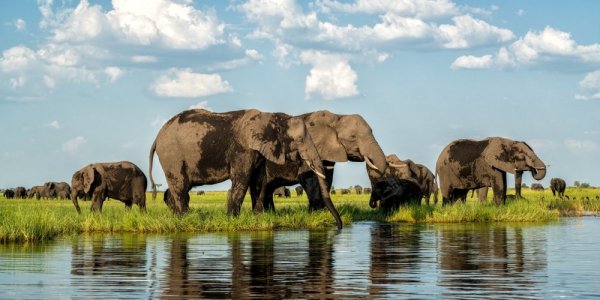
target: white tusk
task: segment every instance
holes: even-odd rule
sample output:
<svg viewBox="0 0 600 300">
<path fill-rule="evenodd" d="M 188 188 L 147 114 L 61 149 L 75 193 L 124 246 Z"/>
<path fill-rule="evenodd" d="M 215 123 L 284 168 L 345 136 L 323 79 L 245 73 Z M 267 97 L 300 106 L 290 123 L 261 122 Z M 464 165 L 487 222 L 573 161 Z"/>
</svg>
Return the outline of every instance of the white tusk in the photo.
<svg viewBox="0 0 600 300">
<path fill-rule="evenodd" d="M 365 155 L 364 158 L 367 165 L 371 168 L 377 171 L 379 171 L 379 169 L 372 163 L 368 157 L 368 156 Z"/>
<path fill-rule="evenodd" d="M 315 174 L 323 179 L 326 179 L 326 176 L 319 172 L 315 170 L 312 171 L 315 173 Z"/>
<path fill-rule="evenodd" d="M 334 166 L 325 166 L 324 168 L 328 170 L 333 170 L 334 168 Z"/>
<path fill-rule="evenodd" d="M 311 163 L 309 161 L 305 160 L 305 161 L 309 167 L 315 174 L 323 179 L 327 179 L 325 178 L 327 177 L 315 169 Z"/>
<path fill-rule="evenodd" d="M 535 167 L 534 168 L 534 169 L 539 170 L 546 170 L 546 168 L 544 167 L 539 168 Z"/>
<path fill-rule="evenodd" d="M 398 164 L 388 163 L 388 166 L 396 168 L 399 168 L 407 166 L 407 164 Z"/>
</svg>

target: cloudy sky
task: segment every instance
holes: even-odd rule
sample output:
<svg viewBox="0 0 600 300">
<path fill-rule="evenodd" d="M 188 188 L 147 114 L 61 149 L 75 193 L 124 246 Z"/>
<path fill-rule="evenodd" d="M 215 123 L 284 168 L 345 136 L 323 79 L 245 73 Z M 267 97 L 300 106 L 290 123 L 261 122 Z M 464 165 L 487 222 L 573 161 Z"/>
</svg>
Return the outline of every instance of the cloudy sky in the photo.
<svg viewBox="0 0 600 300">
<path fill-rule="evenodd" d="M 453 139 L 501 136 L 527 141 L 551 168 L 544 184 L 557 175 L 571 184 L 576 180 L 600 186 L 600 17 L 600 1 L 553 1 L 551 7 L 543 1 L 359 0 L 315 0 L 311 1 L 275 0 L 194 1 L 190 0 L 32 0 L 28 1 L 0 1 L 0 162 L 0 187 L 29 186 L 47 181 L 69 181 L 73 172 L 89 162 L 129 160 L 147 170 L 149 148 L 163 122 L 182 110 L 198 106 L 221 112 L 249 108 L 298 114 L 323 109 L 345 114 L 359 113 L 369 122 L 384 151 L 434 167 L 439 151 Z M 336 169 L 335 186 L 367 183 L 363 163 L 344 163 Z M 165 180 L 159 167 L 153 171 L 158 183 Z M 227 182 L 207 189 L 227 189 Z M 524 182 L 533 182 L 529 173 Z"/>
</svg>

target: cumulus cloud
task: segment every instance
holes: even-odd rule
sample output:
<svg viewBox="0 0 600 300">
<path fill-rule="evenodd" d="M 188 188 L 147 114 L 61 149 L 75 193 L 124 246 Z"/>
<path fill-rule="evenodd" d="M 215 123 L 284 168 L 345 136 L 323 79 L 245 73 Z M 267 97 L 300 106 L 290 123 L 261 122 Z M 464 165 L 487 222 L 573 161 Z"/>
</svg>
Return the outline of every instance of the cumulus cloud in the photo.
<svg viewBox="0 0 600 300">
<path fill-rule="evenodd" d="M 62 150 L 65 152 L 73 154 L 74 153 L 78 152 L 79 150 L 83 145 L 87 143 L 86 139 L 80 136 L 75 137 L 75 138 L 68 140 L 62 144 Z"/>
<path fill-rule="evenodd" d="M 318 0 L 316 3 L 320 10 L 326 13 L 334 11 L 339 11 L 349 13 L 361 13 L 374 14 L 391 12 L 398 15 L 415 16 L 422 18 L 445 16 L 457 13 L 458 9 L 452 1 L 444 0 L 356 0 L 350 3 L 342 2 L 335 0 Z"/>
<path fill-rule="evenodd" d="M 166 97 L 200 97 L 232 91 L 230 84 L 225 80 L 224 80 L 217 74 L 207 74 L 195 73 L 190 69 L 171 69 L 166 74 L 159 77 L 154 83 L 151 88 L 156 95 Z"/>
<path fill-rule="evenodd" d="M 190 106 L 189 109 L 204 109 L 209 111 L 213 111 L 212 108 L 208 107 L 208 101 L 206 100 L 204 100 Z"/>
<path fill-rule="evenodd" d="M 135 55 L 131 57 L 131 61 L 137 63 L 153 63 L 158 61 L 158 58 L 154 56 L 146 55 Z"/>
<path fill-rule="evenodd" d="M 576 100 L 581 100 L 600 99 L 600 70 L 588 73 L 579 83 L 579 85 L 583 90 L 585 94 L 576 94 L 575 97 Z"/>
<path fill-rule="evenodd" d="M 302 63 L 313 65 L 306 79 L 305 92 L 307 98 L 311 98 L 313 94 L 319 95 L 325 99 L 330 100 L 338 98 L 351 97 L 359 94 L 358 89 L 356 85 L 356 81 L 358 77 L 356 73 L 350 66 L 347 59 L 343 56 L 335 54 L 313 51 L 306 51 L 301 54 Z"/>
<path fill-rule="evenodd" d="M 463 49 L 481 45 L 503 43 L 511 40 L 514 38 L 514 34 L 510 30 L 500 28 L 489 24 L 484 21 L 476 19 L 469 15 L 464 15 L 462 16 L 457 16 L 452 19 L 454 24 L 444 24 L 439 26 L 437 34 L 438 38 L 441 42 L 444 48 L 455 49 Z"/>
<path fill-rule="evenodd" d="M 133 0 L 112 0 L 113 9 L 105 13 L 100 5 L 90 5 L 87 0 L 81 0 L 77 7 L 61 14 L 63 20 L 51 11 L 51 6 L 44 2 L 40 8 L 44 17 L 42 24 L 52 27 L 54 40 L 58 42 L 77 42 L 88 41 L 105 37 L 114 38 L 122 42 L 138 45 L 159 45 L 167 48 L 184 49 L 204 49 L 210 46 L 223 43 L 224 24 L 220 22 L 212 11 L 203 11 L 196 9 L 186 1 L 157 0 L 153 1 Z"/>
<path fill-rule="evenodd" d="M 453 65 L 456 68 L 472 68 L 473 65 L 465 62 L 477 62 L 486 61 L 485 65 L 480 64 L 480 68 L 517 68 L 517 67 L 534 65 L 561 60 L 568 60 L 578 62 L 582 64 L 600 63 L 600 44 L 580 45 L 572 39 L 570 33 L 561 31 L 550 27 L 545 27 L 543 31 L 529 31 L 524 37 L 520 38 L 507 47 L 502 47 L 494 56 L 486 55 L 480 57 L 470 56 L 462 56 L 456 59 Z"/>
<path fill-rule="evenodd" d="M 120 68 L 113 66 L 112 66 L 104 69 L 104 72 L 108 77 L 110 81 L 110 82 L 114 82 L 120 78 L 123 74 L 123 72 Z"/>
</svg>

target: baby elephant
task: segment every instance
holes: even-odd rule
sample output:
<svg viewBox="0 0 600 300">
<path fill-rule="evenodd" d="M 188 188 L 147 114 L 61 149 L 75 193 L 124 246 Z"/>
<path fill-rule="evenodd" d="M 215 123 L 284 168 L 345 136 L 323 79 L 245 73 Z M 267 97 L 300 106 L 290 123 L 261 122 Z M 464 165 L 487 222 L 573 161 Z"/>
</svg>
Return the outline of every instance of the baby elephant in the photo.
<svg viewBox="0 0 600 300">
<path fill-rule="evenodd" d="M 373 188 L 369 203 L 372 208 L 380 207 L 384 212 L 388 213 L 398 209 L 400 205 L 409 204 L 419 204 L 422 197 L 422 191 L 417 183 L 409 179 L 391 178 L 387 178 L 376 183 Z"/>
<path fill-rule="evenodd" d="M 91 212 L 101 212 L 103 203 L 107 197 L 124 202 L 127 208 L 131 208 L 133 203 L 137 204 L 142 211 L 145 211 L 146 201 L 147 178 L 144 174 L 135 164 L 125 161 L 120 162 L 98 163 L 91 164 L 84 167 L 73 174 L 71 186 L 71 197 L 76 209 L 79 214 L 80 210 L 78 203 L 77 198 L 88 196 L 92 201 Z"/>
</svg>

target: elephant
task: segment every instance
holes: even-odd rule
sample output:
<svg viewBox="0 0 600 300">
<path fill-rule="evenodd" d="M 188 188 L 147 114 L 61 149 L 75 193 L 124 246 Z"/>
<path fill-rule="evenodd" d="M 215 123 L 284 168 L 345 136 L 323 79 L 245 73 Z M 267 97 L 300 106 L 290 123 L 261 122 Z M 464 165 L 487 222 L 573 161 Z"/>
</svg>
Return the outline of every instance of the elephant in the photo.
<svg viewBox="0 0 600 300">
<path fill-rule="evenodd" d="M 324 192 L 322 196 L 326 206 L 334 217 L 338 228 L 342 228 L 342 222 L 328 194 L 321 158 L 310 135 L 302 119 L 281 113 L 267 113 L 254 109 L 217 113 L 201 109 L 185 110 L 173 117 L 163 125 L 150 149 L 149 161 L 150 169 L 150 179 L 154 197 L 156 188 L 152 176 L 152 168 L 154 153 L 156 153 L 165 175 L 171 196 L 168 205 L 175 214 L 183 216 L 189 209 L 189 191 L 192 187 L 208 184 L 215 184 L 230 179 L 233 185 L 227 199 L 227 214 L 233 216 L 239 215 L 244 196 L 250 186 L 253 202 L 258 199 L 262 206 L 265 197 L 272 198 L 272 190 L 266 190 L 267 181 L 261 180 L 265 173 L 265 164 L 270 163 L 277 166 L 284 165 L 288 162 L 293 165 L 302 165 L 303 174 L 308 177 L 308 173 L 316 175 L 316 181 Z M 263 207 L 257 207 L 254 212 L 261 212 Z"/>
<path fill-rule="evenodd" d="M 434 174 L 425 166 L 421 164 L 415 163 L 411 159 L 402 160 L 395 154 L 386 155 L 386 160 L 388 164 L 388 168 L 385 173 L 384 177 L 389 178 L 409 179 L 416 183 L 420 188 L 427 204 L 431 203 L 430 200 L 432 193 L 434 196 L 434 203 L 437 204 L 437 197 L 438 189 Z"/>
<path fill-rule="evenodd" d="M 561 199 L 563 198 L 566 187 L 566 183 L 563 179 L 559 178 L 552 178 L 550 181 L 550 188 L 552 192 L 553 196 L 556 196 L 556 192 L 558 195 Z"/>
<path fill-rule="evenodd" d="M 13 189 L 6 189 L 5 191 L 4 189 L 3 196 L 7 199 L 13 199 L 15 197 L 15 193 Z"/>
<path fill-rule="evenodd" d="M 50 195 L 48 190 L 47 190 L 46 186 L 34 186 L 27 190 L 27 198 L 34 199 L 35 197 L 38 201 L 42 198 L 47 199 L 51 198 L 51 195 Z"/>
<path fill-rule="evenodd" d="M 533 185 L 532 183 L 530 189 L 536 191 L 544 191 L 544 187 L 541 184 L 537 183 L 533 183 Z"/>
<path fill-rule="evenodd" d="M 23 199 L 27 198 L 27 192 L 25 188 L 23 187 L 16 187 L 14 190 L 14 198 L 19 199 Z"/>
<path fill-rule="evenodd" d="M 282 197 L 289 198 L 291 197 L 291 193 L 289 189 L 286 187 L 279 187 L 274 191 L 274 195 L 278 197 Z"/>
<path fill-rule="evenodd" d="M 303 195 L 303 188 L 300 186 L 296 186 L 295 188 L 296 194 L 298 197 Z"/>
<path fill-rule="evenodd" d="M 129 210 L 133 204 L 137 204 L 141 211 L 146 211 L 146 197 L 147 181 L 146 177 L 139 167 L 132 163 L 127 161 L 122 161 L 118 162 L 106 162 L 89 164 L 74 173 L 72 177 L 71 186 L 71 198 L 76 209 L 79 214 L 81 213 L 77 198 L 88 194 L 92 201 L 91 212 L 101 212 L 103 204 L 107 197 L 124 202 Z"/>
<path fill-rule="evenodd" d="M 199 191 L 197 191 L 196 195 L 205 195 L 205 191 L 201 190 Z"/>
<path fill-rule="evenodd" d="M 332 195 L 336 195 L 336 191 L 334 187 L 335 186 L 331 186 L 330 193 Z"/>
<path fill-rule="evenodd" d="M 362 186 L 359 185 L 355 185 L 354 188 L 355 191 L 357 195 L 358 195 L 362 194 L 362 190 L 363 190 Z"/>
<path fill-rule="evenodd" d="M 418 184 L 414 180 L 399 178 L 385 178 L 385 179 L 378 181 L 373 188 L 370 199 L 369 204 L 372 208 L 380 207 L 386 214 L 398 209 L 400 205 L 409 204 L 420 204 L 422 196 L 422 192 Z"/>
<path fill-rule="evenodd" d="M 372 188 L 365 187 L 363 190 L 363 193 L 366 194 L 371 194 L 372 190 Z"/>
<path fill-rule="evenodd" d="M 351 194 L 351 190 L 349 189 L 341 189 L 341 193 L 342 195 Z"/>
<path fill-rule="evenodd" d="M 71 198 L 70 197 L 71 191 L 70 192 L 71 189 L 68 183 L 64 182 L 48 182 L 44 184 L 46 188 L 48 192 L 47 192 L 50 198 L 67 199 Z"/>
<path fill-rule="evenodd" d="M 534 179 L 541 180 L 546 176 L 546 166 L 529 145 L 522 141 L 515 141 L 507 138 L 497 137 L 491 137 L 480 141 L 463 139 L 454 141 L 447 145 L 439 155 L 436 165 L 436 173 L 438 177 L 444 205 L 453 203 L 459 199 L 465 200 L 468 190 L 491 186 L 494 193 L 494 200 L 497 205 L 505 204 L 506 198 L 506 173 L 515 173 L 521 171 L 531 171 Z"/>
<path fill-rule="evenodd" d="M 321 192 L 321 186 L 317 183 L 315 174 L 305 172 L 302 165 L 294 161 L 281 166 L 267 160 L 264 178 L 268 189 L 263 205 L 253 200 L 253 207 L 260 209 L 274 210 L 274 205 L 272 197 L 268 197 L 276 187 L 300 183 L 305 191 L 309 201 L 309 211 L 324 209 L 324 200 L 322 195 L 329 194 L 333 178 L 335 162 L 363 162 L 367 164 L 369 177 L 379 179 L 387 167 L 384 153 L 373 135 L 372 129 L 362 116 L 356 114 L 350 115 L 338 115 L 325 110 L 299 115 L 306 125 L 325 167 L 326 184 L 326 190 Z M 255 189 L 251 194 L 259 194 Z M 253 195 L 253 199 L 258 198 Z"/>
</svg>

